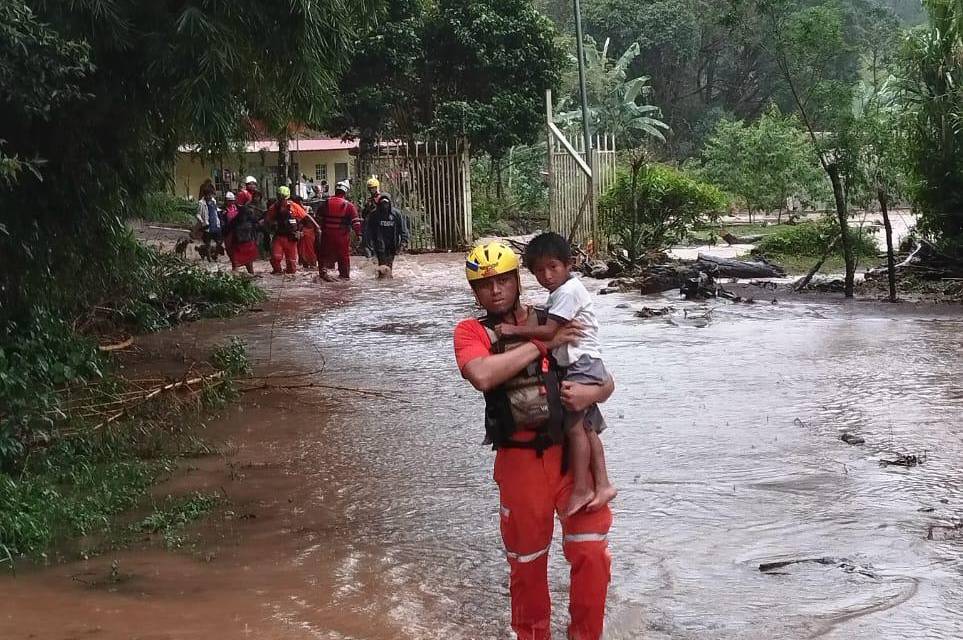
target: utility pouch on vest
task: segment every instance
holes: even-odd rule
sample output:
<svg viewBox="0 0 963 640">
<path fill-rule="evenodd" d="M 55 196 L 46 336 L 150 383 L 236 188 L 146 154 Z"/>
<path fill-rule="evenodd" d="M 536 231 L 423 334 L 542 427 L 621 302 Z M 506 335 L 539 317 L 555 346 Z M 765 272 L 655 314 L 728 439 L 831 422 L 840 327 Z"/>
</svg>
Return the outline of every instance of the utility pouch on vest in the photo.
<svg viewBox="0 0 963 640">
<path fill-rule="evenodd" d="M 496 449 L 502 446 L 532 448 L 540 452 L 550 445 L 563 443 L 563 409 L 560 396 L 560 379 L 556 364 L 549 356 L 532 362 L 521 372 L 498 388 L 485 394 L 486 404 L 485 444 L 490 444 Z M 494 332 L 494 322 L 487 319 L 482 322 L 491 338 L 493 354 L 505 353 L 528 342 L 499 340 Z M 538 435 L 533 442 L 517 442 L 512 440 L 512 435 L 521 427 L 533 427 Z M 545 323 L 547 315 L 533 313 L 540 325 Z"/>
</svg>

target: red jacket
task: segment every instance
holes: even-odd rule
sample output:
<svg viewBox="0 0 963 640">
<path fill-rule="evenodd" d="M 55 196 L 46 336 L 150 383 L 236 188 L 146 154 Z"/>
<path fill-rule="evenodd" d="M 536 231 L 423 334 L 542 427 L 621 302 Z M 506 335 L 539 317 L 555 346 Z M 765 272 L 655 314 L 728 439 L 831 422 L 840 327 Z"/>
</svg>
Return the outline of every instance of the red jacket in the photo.
<svg viewBox="0 0 963 640">
<path fill-rule="evenodd" d="M 321 226 L 324 233 L 348 233 L 352 227 L 359 237 L 362 233 L 362 221 L 354 204 L 340 196 L 334 196 L 318 207 L 318 222 Z"/>
</svg>

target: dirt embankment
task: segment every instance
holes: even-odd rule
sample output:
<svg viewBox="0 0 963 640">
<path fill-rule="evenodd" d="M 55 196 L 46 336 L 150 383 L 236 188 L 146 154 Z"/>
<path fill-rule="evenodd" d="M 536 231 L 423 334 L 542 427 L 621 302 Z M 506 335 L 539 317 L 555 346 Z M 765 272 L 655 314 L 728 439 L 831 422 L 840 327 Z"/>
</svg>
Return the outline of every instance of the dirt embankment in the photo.
<svg viewBox="0 0 963 640">
<path fill-rule="evenodd" d="M 343 520 L 347 500 L 316 470 L 338 466 L 337 449 L 313 446 L 336 436 L 326 433 L 328 405 L 323 396 L 313 391 L 265 389 L 245 393 L 219 416 L 194 433 L 215 453 L 179 459 L 176 471 L 153 490 L 153 501 L 199 492 L 224 497 L 218 510 L 183 530 L 183 543 L 168 551 L 158 536 L 142 536 L 123 549 L 113 550 L 94 539 L 70 542 L 66 551 L 76 559 L 49 567 L 20 567 L 17 574 L 0 577 L 0 597 L 6 602 L 0 621 L 0 637 L 9 640 L 29 639 L 94 638 L 100 640 L 218 638 L 265 638 L 346 637 L 391 638 L 404 637 L 396 623 L 374 616 L 344 615 L 344 606 L 362 610 L 366 601 L 383 597 L 384 586 L 375 567 L 353 567 L 355 593 L 344 594 L 335 580 L 345 572 L 345 540 L 363 549 Z M 131 350 L 118 356 L 127 375 L 175 378 L 231 334 L 241 333 L 258 348 L 274 337 L 275 328 L 264 312 L 238 318 L 195 322 L 170 331 L 136 338 Z M 259 375 L 300 374 L 305 370 L 279 349 Z M 278 280 L 267 285 L 276 289 L 310 280 L 310 274 L 300 274 L 294 284 Z M 288 303 L 277 307 L 277 313 L 291 312 Z"/>
</svg>

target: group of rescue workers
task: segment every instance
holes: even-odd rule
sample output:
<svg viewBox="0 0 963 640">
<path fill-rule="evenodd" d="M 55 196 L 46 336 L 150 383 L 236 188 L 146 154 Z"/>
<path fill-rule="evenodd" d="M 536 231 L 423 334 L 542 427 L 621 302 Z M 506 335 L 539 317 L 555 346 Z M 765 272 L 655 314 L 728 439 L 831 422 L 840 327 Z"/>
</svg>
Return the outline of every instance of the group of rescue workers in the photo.
<svg viewBox="0 0 963 640">
<path fill-rule="evenodd" d="M 250 274 L 254 274 L 254 263 L 263 248 L 269 256 L 273 274 L 295 274 L 299 265 L 317 269 L 323 281 L 333 281 L 327 270 L 337 267 L 339 279 L 350 279 L 351 234 L 353 230 L 363 254 L 377 259 L 379 277 L 391 277 L 396 255 L 406 249 L 409 241 L 408 225 L 405 216 L 395 208 L 389 195 L 381 192 L 381 182 L 373 176 L 366 184 L 368 195 L 360 211 L 348 197 L 350 189 L 347 181 L 338 182 L 331 197 L 319 191 L 313 202 L 292 194 L 289 186 L 279 186 L 275 196 L 262 208 L 263 196 L 254 177 L 249 175 L 238 194 L 228 191 L 224 197 L 223 207 L 218 206 L 214 186 L 209 180 L 202 185 L 199 193 L 196 230 L 203 242 L 198 253 L 214 262 L 219 254 L 226 253 L 234 271 L 244 268 Z"/>
</svg>

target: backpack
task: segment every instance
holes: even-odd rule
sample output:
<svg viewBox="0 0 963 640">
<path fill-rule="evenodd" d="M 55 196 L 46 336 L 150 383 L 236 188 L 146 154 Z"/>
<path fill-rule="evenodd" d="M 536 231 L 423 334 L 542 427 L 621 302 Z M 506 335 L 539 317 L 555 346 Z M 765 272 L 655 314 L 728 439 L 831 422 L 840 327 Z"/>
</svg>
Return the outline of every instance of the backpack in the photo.
<svg viewBox="0 0 963 640">
<path fill-rule="evenodd" d="M 234 232 L 235 240 L 239 243 L 253 242 L 255 239 L 255 226 L 251 210 L 246 205 L 241 208 L 238 214 L 234 228 Z"/>
</svg>

